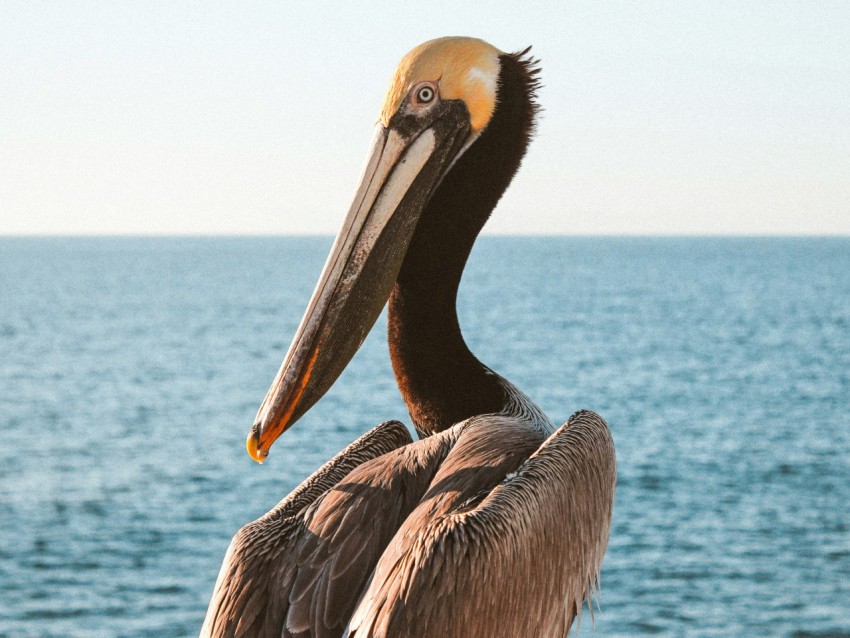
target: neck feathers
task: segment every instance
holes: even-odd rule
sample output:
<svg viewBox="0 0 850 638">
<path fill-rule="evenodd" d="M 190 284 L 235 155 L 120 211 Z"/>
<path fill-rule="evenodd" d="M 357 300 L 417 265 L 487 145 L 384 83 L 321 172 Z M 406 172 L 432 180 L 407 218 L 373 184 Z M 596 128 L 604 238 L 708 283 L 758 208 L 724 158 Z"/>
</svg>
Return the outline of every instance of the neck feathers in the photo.
<svg viewBox="0 0 850 638">
<path fill-rule="evenodd" d="M 538 67 L 525 52 L 501 56 L 496 108 L 488 125 L 446 175 L 422 214 L 389 301 L 389 346 L 394 370 L 403 397 L 418 431 L 428 434 L 443 430 L 471 416 L 506 412 L 516 399 L 506 388 L 505 381 L 476 359 L 464 342 L 457 319 L 456 298 L 461 276 L 475 239 L 518 169 L 534 130 L 538 107 L 535 101 Z"/>
</svg>

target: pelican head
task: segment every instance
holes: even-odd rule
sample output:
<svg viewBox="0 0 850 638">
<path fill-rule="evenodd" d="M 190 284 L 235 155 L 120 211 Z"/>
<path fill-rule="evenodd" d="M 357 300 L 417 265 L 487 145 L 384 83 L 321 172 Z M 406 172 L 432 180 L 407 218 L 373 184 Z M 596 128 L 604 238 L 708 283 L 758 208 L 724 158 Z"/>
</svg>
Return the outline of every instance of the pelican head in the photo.
<svg viewBox="0 0 850 638">
<path fill-rule="evenodd" d="M 448 37 L 427 42 L 410 51 L 401 61 L 390 84 L 361 181 L 302 320 L 281 367 L 263 401 L 246 443 L 250 456 L 261 463 L 273 442 L 312 406 L 329 389 L 365 339 L 387 301 L 420 218 L 431 197 L 456 160 L 471 147 L 487 127 L 497 106 L 501 51 L 481 40 L 463 37 Z"/>
</svg>

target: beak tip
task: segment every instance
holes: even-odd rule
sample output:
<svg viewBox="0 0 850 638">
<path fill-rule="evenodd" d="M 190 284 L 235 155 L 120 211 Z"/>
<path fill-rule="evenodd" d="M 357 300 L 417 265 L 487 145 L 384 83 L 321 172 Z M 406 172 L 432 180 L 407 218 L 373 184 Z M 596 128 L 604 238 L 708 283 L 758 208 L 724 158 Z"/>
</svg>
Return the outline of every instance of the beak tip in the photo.
<svg viewBox="0 0 850 638">
<path fill-rule="evenodd" d="M 268 450 L 260 447 L 259 425 L 255 424 L 248 436 L 246 442 L 246 448 L 249 455 L 253 460 L 261 464 L 263 463 L 268 455 Z"/>
</svg>

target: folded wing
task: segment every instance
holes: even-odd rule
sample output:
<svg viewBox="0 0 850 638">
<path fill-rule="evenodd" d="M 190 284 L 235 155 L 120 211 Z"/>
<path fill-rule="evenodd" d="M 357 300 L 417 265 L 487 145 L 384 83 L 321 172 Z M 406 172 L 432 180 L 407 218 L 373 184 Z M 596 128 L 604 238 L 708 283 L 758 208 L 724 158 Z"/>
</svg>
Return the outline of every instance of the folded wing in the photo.
<svg viewBox="0 0 850 638">
<path fill-rule="evenodd" d="M 201 637 L 232 638 L 244 636 L 281 636 L 289 608 L 288 597 L 297 575 L 292 560 L 299 548 L 311 534 L 309 527 L 311 522 L 318 524 L 317 511 L 333 489 L 345 481 L 357 468 L 410 443 L 411 438 L 406 428 L 398 421 L 389 421 L 378 426 L 362 436 L 321 467 L 267 514 L 241 528 L 233 538 L 225 556 L 201 632 Z"/>
<path fill-rule="evenodd" d="M 582 605 L 595 589 L 608 539 L 616 477 L 614 446 L 608 427 L 597 414 L 580 411 L 552 435 L 517 470 L 494 488 L 411 530 L 400 530 L 379 562 L 369 588 L 355 612 L 348 630 L 351 638 L 392 637 L 565 636 Z"/>
</svg>

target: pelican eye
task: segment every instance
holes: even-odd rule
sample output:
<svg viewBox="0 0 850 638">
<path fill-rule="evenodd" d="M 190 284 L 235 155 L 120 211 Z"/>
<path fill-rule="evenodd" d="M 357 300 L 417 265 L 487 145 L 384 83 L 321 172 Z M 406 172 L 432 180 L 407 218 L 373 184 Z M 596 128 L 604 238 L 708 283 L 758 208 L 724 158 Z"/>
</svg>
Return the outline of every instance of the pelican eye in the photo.
<svg viewBox="0 0 850 638">
<path fill-rule="evenodd" d="M 411 101 L 414 106 L 425 106 L 433 102 L 437 96 L 437 87 L 430 83 L 423 83 L 412 91 Z"/>
</svg>

